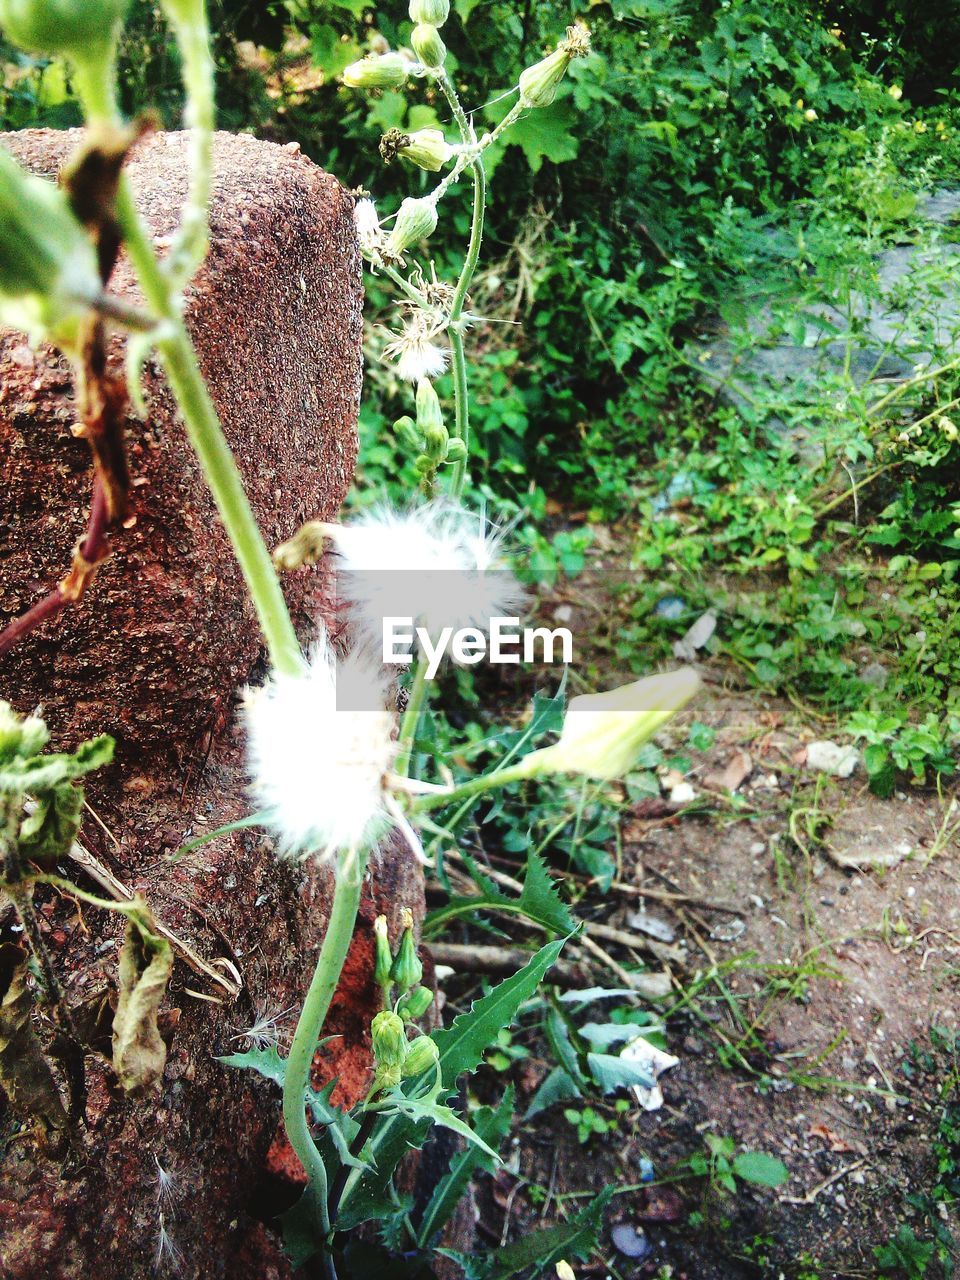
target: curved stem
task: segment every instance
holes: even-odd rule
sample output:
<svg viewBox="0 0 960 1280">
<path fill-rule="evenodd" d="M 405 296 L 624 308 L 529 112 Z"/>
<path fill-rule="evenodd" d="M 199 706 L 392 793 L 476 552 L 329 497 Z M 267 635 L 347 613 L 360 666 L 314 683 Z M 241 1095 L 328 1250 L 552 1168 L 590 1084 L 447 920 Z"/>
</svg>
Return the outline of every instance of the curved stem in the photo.
<svg viewBox="0 0 960 1280">
<path fill-rule="evenodd" d="M 366 858 L 366 853 L 342 859 L 337 871 L 332 908 L 316 968 L 298 1020 L 286 1066 L 283 1093 L 283 1120 L 288 1139 L 308 1176 L 306 1194 L 310 1197 L 319 1233 L 325 1239 L 330 1233 L 327 1172 L 309 1129 L 305 1110 L 312 1063 L 322 1029 L 346 959 L 357 917 Z"/>
</svg>

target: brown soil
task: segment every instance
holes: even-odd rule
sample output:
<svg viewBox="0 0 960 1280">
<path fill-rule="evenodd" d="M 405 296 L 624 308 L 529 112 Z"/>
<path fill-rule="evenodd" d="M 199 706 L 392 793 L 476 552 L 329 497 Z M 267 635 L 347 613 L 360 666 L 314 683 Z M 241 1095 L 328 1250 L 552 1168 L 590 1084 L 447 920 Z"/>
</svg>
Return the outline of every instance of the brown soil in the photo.
<svg viewBox="0 0 960 1280">
<path fill-rule="evenodd" d="M 683 961 L 670 964 L 675 994 L 665 1002 L 669 1048 L 682 1062 L 660 1079 L 666 1101 L 660 1111 L 617 1117 L 609 1104 L 598 1108 L 615 1126 L 581 1148 L 562 1104 L 528 1122 L 509 1168 L 486 1185 L 482 1229 L 490 1241 L 518 1237 L 538 1223 L 564 1219 L 606 1184 L 616 1188 L 601 1253 L 583 1273 L 718 1280 L 752 1277 L 861 1277 L 878 1275 L 875 1253 L 906 1220 L 925 1241 L 932 1232 L 905 1196 L 930 1192 L 937 1180 L 931 1145 L 943 1107 L 938 1092 L 957 1067 L 949 1052 L 930 1056 L 932 1025 L 957 1043 L 960 964 L 960 846 L 954 809 L 949 839 L 941 831 L 950 798 L 912 790 L 883 801 L 870 794 L 860 773 L 845 781 L 810 774 L 803 763 L 804 743 L 814 736 L 789 706 L 772 700 L 719 693 L 698 701 L 695 718 L 716 728 L 718 738 L 690 775 L 699 799 L 684 813 L 672 813 L 658 801 L 641 803 L 625 821 L 619 883 L 658 893 L 680 892 L 689 900 L 593 891 L 580 903 L 579 916 L 630 932 L 629 915 L 639 907 L 673 926 L 683 949 Z M 690 1176 L 672 1183 L 682 1160 L 704 1149 L 704 1133 L 731 1137 L 738 1151 L 765 1151 L 785 1161 L 791 1180 L 776 1191 L 743 1186 L 731 1197 Z M 521 1113 L 552 1060 L 544 1042 L 519 1035 L 534 1055 L 515 1068 Z M 754 766 L 733 803 L 703 785 L 745 748 Z M 633 1223 L 646 1232 L 652 1252 L 639 1263 L 618 1252 L 608 1233 L 616 1223 Z M 852 852 L 859 857 L 889 855 L 898 865 L 885 870 L 841 868 L 831 858 Z M 659 968 L 639 942 L 634 950 L 600 939 L 615 960 Z M 933 1208 L 943 1226 L 960 1240 L 957 1206 Z M 636 1190 L 644 1156 L 665 1184 Z M 604 987 L 622 985 L 600 965 L 592 978 Z M 591 1007 L 589 1018 L 605 1022 L 611 1004 Z M 705 900 L 729 905 L 734 912 L 710 911 Z M 490 1077 L 484 1087 L 502 1089 L 503 1077 Z M 932 1262 L 928 1276 L 946 1274 Z"/>
</svg>

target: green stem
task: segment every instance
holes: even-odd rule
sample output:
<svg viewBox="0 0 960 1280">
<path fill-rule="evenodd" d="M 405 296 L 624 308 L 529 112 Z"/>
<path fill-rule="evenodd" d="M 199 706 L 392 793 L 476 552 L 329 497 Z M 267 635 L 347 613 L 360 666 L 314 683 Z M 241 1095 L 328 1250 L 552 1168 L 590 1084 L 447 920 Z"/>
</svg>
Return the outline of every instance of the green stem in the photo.
<svg viewBox="0 0 960 1280">
<path fill-rule="evenodd" d="M 401 724 L 398 741 L 398 752 L 394 768 L 395 772 L 402 777 L 408 776 L 412 758 L 412 753 L 418 730 L 421 716 L 428 696 L 427 661 L 421 655 L 416 664 L 410 695 Z"/>
<path fill-rule="evenodd" d="M 236 463 L 197 364 L 195 352 L 179 313 L 176 279 L 171 279 L 159 263 L 149 236 L 137 210 L 128 181 L 122 175 L 117 194 L 116 212 L 124 243 L 149 307 L 166 322 L 157 333 L 157 348 L 187 430 L 247 583 L 275 671 L 294 676 L 303 673 L 303 657 L 273 563 L 249 504 Z M 200 83 L 213 75 L 204 31 L 188 30 L 191 112 L 197 127 L 191 193 L 179 239 L 180 268 L 199 253 L 204 242 L 205 222 L 198 211 L 209 190 L 209 142 L 213 111 L 212 96 Z M 76 63 L 73 82 L 88 120 L 116 125 L 121 121 L 115 99 L 113 65 L 102 60 Z"/>
<path fill-rule="evenodd" d="M 319 1038 L 348 953 L 358 913 L 366 858 L 366 853 L 343 857 L 337 871 L 331 912 L 314 974 L 298 1020 L 286 1066 L 283 1090 L 283 1120 L 288 1140 L 307 1174 L 306 1194 L 310 1197 L 320 1235 L 326 1240 L 330 1231 L 327 1173 L 306 1120 L 306 1097 L 310 1082 L 310 1073 Z"/>
<path fill-rule="evenodd" d="M 457 803 L 474 797 L 497 787 L 505 786 L 515 781 L 531 779 L 532 773 L 522 760 L 517 764 L 475 777 L 446 792 L 433 792 L 414 798 L 410 807 L 416 812 L 422 812 Z"/>
</svg>

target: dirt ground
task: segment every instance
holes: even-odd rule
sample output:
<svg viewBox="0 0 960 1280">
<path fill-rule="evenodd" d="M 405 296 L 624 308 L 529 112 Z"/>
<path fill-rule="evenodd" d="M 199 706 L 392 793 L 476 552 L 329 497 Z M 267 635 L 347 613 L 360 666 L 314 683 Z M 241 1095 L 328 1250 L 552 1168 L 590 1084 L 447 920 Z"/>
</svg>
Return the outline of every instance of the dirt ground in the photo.
<svg viewBox="0 0 960 1280">
<path fill-rule="evenodd" d="M 907 1199 L 935 1195 L 937 1155 L 931 1150 L 957 1066 L 960 953 L 960 812 L 950 794 L 909 788 L 884 801 L 870 794 L 862 769 L 845 781 L 808 769 L 805 748 L 815 733 L 788 703 L 725 692 L 716 686 L 697 704 L 696 719 L 716 729 L 716 740 L 688 777 L 697 799 L 678 813 L 657 800 L 641 802 L 626 816 L 617 885 L 605 896 L 593 889 L 577 907 L 586 924 L 631 932 L 630 915 L 641 907 L 675 932 L 678 957 L 667 964 L 674 990 L 666 1001 L 668 1046 L 681 1062 L 662 1076 L 663 1108 L 617 1116 L 611 1104 L 599 1106 L 614 1127 L 582 1146 L 561 1102 L 525 1125 L 508 1166 L 481 1188 L 481 1237 L 491 1245 L 568 1216 L 606 1184 L 615 1188 L 600 1256 L 577 1268 L 578 1274 L 706 1280 L 764 1277 L 811 1280 L 882 1275 L 949 1275 L 937 1260 L 927 1270 L 882 1272 L 874 1255 L 906 1222 L 923 1242 L 933 1240 L 932 1220 Z M 707 1133 L 733 1139 L 737 1149 L 770 1153 L 786 1162 L 791 1178 L 777 1190 L 741 1185 L 733 1196 L 688 1173 L 681 1162 L 703 1149 Z M 513 1066 L 521 1111 L 549 1062 L 549 1049 L 537 1039 L 526 1041 L 532 1056 Z M 636 947 L 597 937 L 614 962 L 663 968 L 635 928 Z M 926 1206 L 942 1233 L 960 1237 L 955 1193 Z M 635 1225 L 645 1236 L 627 1256 L 610 1235 L 615 1225 Z M 720 779 L 726 769 L 745 775 L 733 793 Z M 641 1187 L 644 1160 L 652 1161 L 654 1182 Z M 616 985 L 601 964 L 594 976 L 602 985 Z"/>
</svg>

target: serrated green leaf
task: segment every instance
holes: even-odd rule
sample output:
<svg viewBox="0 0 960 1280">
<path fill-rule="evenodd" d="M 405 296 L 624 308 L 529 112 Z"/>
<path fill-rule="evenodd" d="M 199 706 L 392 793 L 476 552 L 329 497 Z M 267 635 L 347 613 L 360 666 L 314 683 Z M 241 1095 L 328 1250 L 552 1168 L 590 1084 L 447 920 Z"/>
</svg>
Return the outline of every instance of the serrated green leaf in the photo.
<svg viewBox="0 0 960 1280">
<path fill-rule="evenodd" d="M 452 897 L 449 902 L 429 913 L 424 924 L 424 932 L 427 937 L 435 936 L 450 920 L 462 915 L 488 911 L 498 911 L 523 915 L 552 932 L 568 935 L 575 929 L 575 922 L 559 895 L 541 857 L 532 849 L 528 857 L 522 892 L 519 897 L 511 897 L 503 893 L 479 868 L 468 855 L 462 855 L 475 882 L 482 892 L 477 895 Z"/>
<path fill-rule="evenodd" d="M 498 1032 L 511 1024 L 520 1006 L 536 989 L 544 975 L 557 958 L 566 939 L 559 939 L 547 944 L 520 970 L 473 1004 L 469 1011 L 458 1016 L 449 1028 L 443 1028 L 431 1034 L 439 1049 L 439 1061 L 443 1085 L 453 1091 L 460 1074 L 472 1071 L 479 1065 L 488 1046 L 495 1041 Z"/>
<path fill-rule="evenodd" d="M 81 777 L 110 763 L 114 755 L 115 742 L 109 735 L 100 735 L 82 744 L 75 752 L 37 756 L 24 760 L 16 759 L 5 764 L 0 770 L 0 794 L 30 795 L 35 796 Z"/>
<path fill-rule="evenodd" d="M 775 1157 L 763 1152 L 747 1152 L 736 1156 L 733 1162 L 733 1170 L 737 1177 L 749 1183 L 773 1188 L 781 1185 L 789 1179 L 789 1171 L 783 1162 Z"/>
<path fill-rule="evenodd" d="M 386 1115 L 405 1115 L 415 1122 L 426 1120 L 433 1124 L 449 1129 L 475 1145 L 485 1154 L 492 1159 L 497 1159 L 497 1153 L 450 1107 L 437 1101 L 436 1097 L 409 1097 L 398 1090 L 389 1092 L 384 1103 L 378 1104 Z"/>
<path fill-rule="evenodd" d="M 285 1080 L 286 1061 L 280 1057 L 277 1047 L 272 1045 L 262 1049 L 255 1048 L 243 1053 L 221 1056 L 215 1059 L 223 1064 L 234 1068 L 251 1070 L 282 1087 Z"/>
<path fill-rule="evenodd" d="M 545 945 L 522 970 L 505 980 L 456 1019 L 451 1027 L 434 1032 L 432 1037 L 438 1046 L 442 1085 L 452 1093 L 460 1074 L 474 1071 L 499 1031 L 510 1023 L 523 1002 L 530 996 L 559 954 L 565 938 Z M 389 1186 L 393 1172 L 404 1155 L 411 1149 L 422 1147 L 430 1128 L 430 1121 L 401 1114 L 387 1117 L 378 1126 L 363 1153 L 371 1167 L 364 1171 L 352 1170 L 348 1178 L 337 1219 L 337 1230 L 350 1231 L 363 1222 L 382 1215 L 385 1204 L 390 1205 Z M 426 1083 L 427 1075 L 408 1081 L 402 1088 L 412 1094 Z"/>
<path fill-rule="evenodd" d="M 418 1230 L 418 1242 L 421 1248 L 428 1248 L 433 1238 L 454 1211 L 475 1171 L 479 1168 L 490 1170 L 494 1164 L 477 1143 L 468 1143 L 464 1150 L 455 1154 L 446 1173 L 437 1184 L 425 1209 Z M 509 1130 L 512 1114 L 514 1091 L 510 1086 L 498 1108 L 480 1108 L 473 1118 L 475 1134 L 490 1148 L 497 1150 Z"/>
<path fill-rule="evenodd" d="M 486 1274 L 489 1280 L 508 1280 L 532 1267 L 532 1274 L 537 1274 L 561 1260 L 573 1257 L 585 1260 L 596 1250 L 603 1221 L 603 1216 L 614 1189 L 608 1186 L 571 1221 L 528 1234 L 518 1241 L 501 1249 L 494 1255 L 493 1264 Z"/>
</svg>

